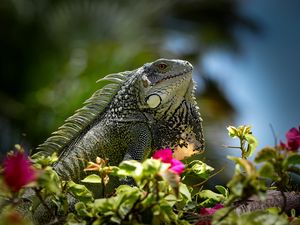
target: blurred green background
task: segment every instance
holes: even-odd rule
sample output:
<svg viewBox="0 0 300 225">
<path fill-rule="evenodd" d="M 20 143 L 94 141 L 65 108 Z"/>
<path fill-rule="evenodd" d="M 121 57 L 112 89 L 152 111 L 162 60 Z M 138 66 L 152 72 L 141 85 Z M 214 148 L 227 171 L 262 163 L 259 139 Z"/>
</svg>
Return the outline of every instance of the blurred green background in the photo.
<svg viewBox="0 0 300 225">
<path fill-rule="evenodd" d="M 253 75 L 257 83 L 261 83 L 260 78 L 254 76 L 257 71 L 247 70 L 247 57 L 242 64 L 238 60 L 246 55 L 268 34 L 268 24 L 263 21 L 277 11 L 284 10 L 288 15 L 290 9 L 281 8 L 284 3 L 273 4 L 270 0 L 262 1 L 218 0 L 153 0 L 149 1 L 118 0 L 2 0 L 0 6 L 0 23 L 1 27 L 0 44 L 1 53 L 0 60 L 0 128 L 1 154 L 12 148 L 15 143 L 20 143 L 28 149 L 32 149 L 45 140 L 68 116 L 72 115 L 93 92 L 102 86 L 94 82 L 106 74 L 134 69 L 159 58 L 176 58 L 188 60 L 195 66 L 194 78 L 198 84 L 197 94 L 201 112 L 204 120 L 204 129 L 207 142 L 208 156 L 218 169 L 225 165 L 218 153 L 223 152 L 222 144 L 226 144 L 226 125 L 238 123 L 263 125 L 269 132 L 268 124 L 272 121 L 250 120 L 238 119 L 241 111 L 258 115 L 255 104 L 267 108 L 270 100 L 263 100 L 256 96 L 253 106 L 235 103 L 235 98 L 248 89 L 238 83 L 228 89 L 227 81 L 242 80 L 256 92 L 256 87 L 247 80 Z M 286 1 L 292 9 L 300 5 L 295 1 Z M 271 38 L 265 38 L 266 43 L 279 44 Z M 281 125 L 276 126 L 283 135 L 286 128 Z M 268 141 L 273 145 L 272 138 L 261 136 L 260 138 Z M 281 19 L 280 27 L 284 27 L 288 20 Z M 237 60 L 238 70 L 234 70 L 236 64 L 227 58 Z M 239 78 L 229 76 L 229 74 L 240 74 Z M 248 73 L 247 77 L 243 77 L 243 72 Z M 265 6 L 265 10 L 255 10 Z M 271 18 L 277 18 L 276 12 Z M 266 79 L 266 83 L 271 81 Z"/>
</svg>

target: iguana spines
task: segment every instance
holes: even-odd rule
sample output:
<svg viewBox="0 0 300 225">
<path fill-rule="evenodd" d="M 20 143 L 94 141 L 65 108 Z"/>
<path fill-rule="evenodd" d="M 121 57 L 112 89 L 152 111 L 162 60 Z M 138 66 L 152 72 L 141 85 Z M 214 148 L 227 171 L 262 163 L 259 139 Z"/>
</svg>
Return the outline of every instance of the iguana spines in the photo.
<svg viewBox="0 0 300 225">
<path fill-rule="evenodd" d="M 60 154 L 61 151 L 77 137 L 79 136 L 81 132 L 85 129 L 100 115 L 101 115 L 121 86 L 127 78 L 128 75 L 132 73 L 132 71 L 127 71 L 120 73 L 110 74 L 98 80 L 97 82 L 106 81 L 111 82 L 95 92 L 91 97 L 84 102 L 85 106 L 75 111 L 75 114 L 66 119 L 64 125 L 58 128 L 58 130 L 52 133 L 52 135 L 42 144 L 37 147 L 37 151 L 43 151 L 43 154 L 50 155 L 54 152 Z"/>
</svg>

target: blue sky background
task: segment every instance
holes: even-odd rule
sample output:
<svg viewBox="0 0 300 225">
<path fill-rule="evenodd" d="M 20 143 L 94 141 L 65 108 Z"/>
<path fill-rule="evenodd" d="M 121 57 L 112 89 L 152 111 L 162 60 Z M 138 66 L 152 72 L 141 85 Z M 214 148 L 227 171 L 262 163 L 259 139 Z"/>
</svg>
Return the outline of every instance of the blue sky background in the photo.
<svg viewBox="0 0 300 225">
<path fill-rule="evenodd" d="M 238 117 L 234 125 L 249 124 L 253 126 L 253 132 L 258 138 L 260 143 L 259 148 L 268 145 L 273 145 L 274 139 L 269 125 L 272 124 L 279 139 L 284 139 L 285 132 L 292 127 L 300 125 L 300 99 L 299 101 L 300 84 L 300 1 L 294 0 L 282 1 L 262 0 L 250 0 L 241 5 L 241 12 L 257 20 L 261 25 L 263 31 L 261 35 L 255 35 L 238 29 L 237 34 L 241 44 L 242 49 L 242 53 L 237 55 L 223 50 L 215 50 L 206 55 L 203 61 L 204 70 L 211 74 L 223 85 L 226 93 L 238 111 Z"/>
</svg>

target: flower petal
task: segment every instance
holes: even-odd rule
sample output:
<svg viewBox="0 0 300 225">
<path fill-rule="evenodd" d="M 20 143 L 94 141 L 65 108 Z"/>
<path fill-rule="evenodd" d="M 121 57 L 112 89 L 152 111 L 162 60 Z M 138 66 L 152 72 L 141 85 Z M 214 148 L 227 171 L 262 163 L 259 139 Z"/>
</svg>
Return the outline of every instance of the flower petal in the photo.
<svg viewBox="0 0 300 225">
<path fill-rule="evenodd" d="M 31 167 L 31 163 L 29 160 L 25 155 L 23 152 L 18 151 L 16 153 L 8 155 L 3 164 L 4 164 L 4 169 L 3 173 L 5 182 L 12 191 L 17 192 L 24 186 L 33 181 L 36 180 L 36 172 L 32 166 Z"/>
<path fill-rule="evenodd" d="M 172 157 L 172 150 L 168 148 L 164 149 L 161 149 L 155 152 L 152 158 L 156 159 L 160 159 L 163 161 L 161 162 L 167 163 L 171 163 Z"/>
<path fill-rule="evenodd" d="M 216 204 L 214 207 L 210 208 L 201 208 L 200 210 L 200 214 L 203 215 L 213 215 L 215 212 L 224 207 L 222 204 Z"/>
<path fill-rule="evenodd" d="M 180 175 L 184 170 L 185 166 L 182 162 L 178 160 L 173 158 L 171 161 L 171 165 L 169 169 L 175 173 Z"/>
<path fill-rule="evenodd" d="M 286 134 L 286 138 L 288 139 L 293 138 L 299 134 L 298 130 L 297 129 L 293 127 L 293 128 L 290 129 Z"/>
<path fill-rule="evenodd" d="M 286 134 L 287 144 L 286 149 L 292 151 L 297 151 L 300 146 L 300 127 L 299 125 L 299 129 L 298 129 L 294 127 L 289 130 Z"/>
</svg>

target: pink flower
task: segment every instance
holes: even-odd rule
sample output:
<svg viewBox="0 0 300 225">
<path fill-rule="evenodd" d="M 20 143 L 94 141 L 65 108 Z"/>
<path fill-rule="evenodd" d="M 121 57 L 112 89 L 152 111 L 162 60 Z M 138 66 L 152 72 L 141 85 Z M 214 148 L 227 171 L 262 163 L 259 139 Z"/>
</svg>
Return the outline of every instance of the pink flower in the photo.
<svg viewBox="0 0 300 225">
<path fill-rule="evenodd" d="M 224 207 L 222 204 L 217 204 L 212 208 L 201 208 L 200 210 L 200 214 L 203 215 L 213 215 L 215 212 Z"/>
<path fill-rule="evenodd" d="M 173 158 L 172 154 L 172 150 L 168 148 L 164 149 L 161 149 L 155 152 L 152 158 L 157 159 L 162 159 L 160 160 L 164 163 L 169 163 L 170 165 L 169 170 L 179 175 L 180 174 L 183 172 L 185 167 L 183 163 L 180 161 L 174 158 Z"/>
<path fill-rule="evenodd" d="M 287 144 L 291 151 L 292 150 L 297 150 L 300 146 L 300 127 L 299 125 L 299 129 L 295 128 L 290 129 L 286 134 Z"/>
<path fill-rule="evenodd" d="M 299 128 L 291 128 L 286 134 L 287 143 L 280 141 L 280 147 L 284 149 L 286 149 L 292 151 L 297 151 L 300 146 L 300 125 Z"/>
<path fill-rule="evenodd" d="M 171 165 L 169 169 L 173 172 L 177 174 L 181 174 L 184 170 L 185 166 L 182 162 L 178 160 L 173 158 L 171 161 Z"/>
<path fill-rule="evenodd" d="M 207 216 L 212 216 L 215 212 L 224 207 L 222 204 L 216 204 L 214 207 L 210 208 L 201 208 L 200 211 L 200 215 Z M 199 222 L 195 224 L 197 225 L 211 225 L 211 220 L 212 219 L 208 218 L 207 219 L 199 221 Z"/>
<path fill-rule="evenodd" d="M 172 150 L 168 148 L 164 149 L 161 149 L 155 152 L 152 158 L 157 159 L 161 159 L 162 162 L 167 163 L 171 163 L 172 157 L 173 159 L 172 154 Z"/>
<path fill-rule="evenodd" d="M 3 176 L 4 174 L 4 180 L 7 185 L 13 192 L 17 192 L 24 186 L 33 181 L 37 179 L 36 173 L 29 160 L 24 154 L 24 152 L 18 151 L 17 153 L 11 154 L 8 155 L 3 163 L 4 167 Z"/>
</svg>

